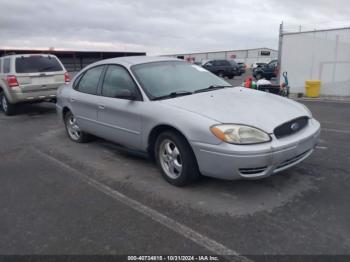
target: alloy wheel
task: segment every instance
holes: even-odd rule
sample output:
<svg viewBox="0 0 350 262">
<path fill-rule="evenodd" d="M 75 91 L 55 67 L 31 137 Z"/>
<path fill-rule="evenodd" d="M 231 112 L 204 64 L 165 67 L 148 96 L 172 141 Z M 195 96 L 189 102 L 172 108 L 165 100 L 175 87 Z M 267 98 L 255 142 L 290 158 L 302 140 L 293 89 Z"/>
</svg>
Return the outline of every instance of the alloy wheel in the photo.
<svg viewBox="0 0 350 262">
<path fill-rule="evenodd" d="M 6 98 L 3 94 L 1 97 L 1 105 L 4 112 L 7 112 L 8 108 L 8 106 Z"/>
<path fill-rule="evenodd" d="M 66 121 L 67 129 L 69 135 L 73 140 L 78 141 L 80 139 L 81 135 L 81 131 L 78 125 L 77 126 L 76 118 L 72 115 L 70 115 L 67 119 Z"/>
<path fill-rule="evenodd" d="M 165 139 L 161 144 L 159 148 L 159 157 L 161 166 L 167 176 L 173 179 L 176 179 L 181 176 L 182 172 L 182 160 L 180 152 L 178 148 L 174 142 L 168 139 Z"/>
</svg>

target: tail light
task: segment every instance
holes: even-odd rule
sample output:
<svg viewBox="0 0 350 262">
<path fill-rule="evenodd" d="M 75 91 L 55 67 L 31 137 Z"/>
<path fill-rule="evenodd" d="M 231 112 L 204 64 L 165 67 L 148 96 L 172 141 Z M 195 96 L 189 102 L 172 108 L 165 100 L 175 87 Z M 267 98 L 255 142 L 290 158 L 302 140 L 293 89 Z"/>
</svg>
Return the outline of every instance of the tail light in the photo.
<svg viewBox="0 0 350 262">
<path fill-rule="evenodd" d="M 70 77 L 67 71 L 64 75 L 65 81 L 65 83 L 69 83 L 70 81 Z"/>
<path fill-rule="evenodd" d="M 16 76 L 10 75 L 8 76 L 7 77 L 7 82 L 10 88 L 11 87 L 19 86 Z"/>
</svg>

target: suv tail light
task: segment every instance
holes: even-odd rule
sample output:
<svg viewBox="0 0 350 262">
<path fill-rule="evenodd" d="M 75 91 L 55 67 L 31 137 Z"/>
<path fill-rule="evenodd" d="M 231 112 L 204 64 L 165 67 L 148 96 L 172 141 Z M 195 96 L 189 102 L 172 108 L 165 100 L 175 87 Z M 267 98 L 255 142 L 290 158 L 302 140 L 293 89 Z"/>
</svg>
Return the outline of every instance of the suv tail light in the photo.
<svg viewBox="0 0 350 262">
<path fill-rule="evenodd" d="M 70 77 L 67 71 L 64 75 L 65 81 L 65 83 L 69 83 L 70 81 Z"/>
<path fill-rule="evenodd" d="M 16 76 L 10 75 L 8 76 L 7 77 L 7 82 L 10 88 L 11 87 L 19 86 Z"/>
</svg>

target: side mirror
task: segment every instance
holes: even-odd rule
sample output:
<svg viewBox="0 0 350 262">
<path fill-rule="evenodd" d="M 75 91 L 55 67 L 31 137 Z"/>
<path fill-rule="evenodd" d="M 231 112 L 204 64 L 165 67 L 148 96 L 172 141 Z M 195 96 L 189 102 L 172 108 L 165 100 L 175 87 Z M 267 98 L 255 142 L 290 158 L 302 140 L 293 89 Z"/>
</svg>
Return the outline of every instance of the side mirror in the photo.
<svg viewBox="0 0 350 262">
<path fill-rule="evenodd" d="M 136 94 L 128 89 L 121 89 L 116 92 L 115 98 L 117 98 L 129 100 L 136 100 L 137 98 Z"/>
</svg>

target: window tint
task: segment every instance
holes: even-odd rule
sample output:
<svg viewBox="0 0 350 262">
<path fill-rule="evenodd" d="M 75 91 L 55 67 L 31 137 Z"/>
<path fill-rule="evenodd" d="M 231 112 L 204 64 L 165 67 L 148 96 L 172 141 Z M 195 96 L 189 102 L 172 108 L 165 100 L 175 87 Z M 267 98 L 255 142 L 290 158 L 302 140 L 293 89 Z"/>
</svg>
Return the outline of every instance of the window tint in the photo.
<svg viewBox="0 0 350 262">
<path fill-rule="evenodd" d="M 19 73 L 28 73 L 47 72 L 51 72 L 62 71 L 63 69 L 62 67 L 56 58 L 51 56 L 42 56 L 38 55 L 40 56 L 20 57 L 16 58 L 16 72 Z"/>
<path fill-rule="evenodd" d="M 137 87 L 136 87 L 134 82 L 127 71 L 127 70 L 120 66 L 110 65 L 112 66 L 108 66 L 108 68 L 106 72 L 104 81 L 102 89 L 102 95 L 108 97 L 116 97 L 120 94 L 121 90 L 128 90 L 135 94 L 136 94 Z"/>
<path fill-rule="evenodd" d="M 78 91 L 89 94 L 97 94 L 97 89 L 99 81 L 103 68 L 103 66 L 100 66 L 87 70 L 85 73 L 81 78 L 81 79 L 76 88 Z"/>
<path fill-rule="evenodd" d="M 3 65 L 3 69 L 5 74 L 8 73 L 10 73 L 10 58 L 5 58 L 4 61 Z"/>
</svg>

